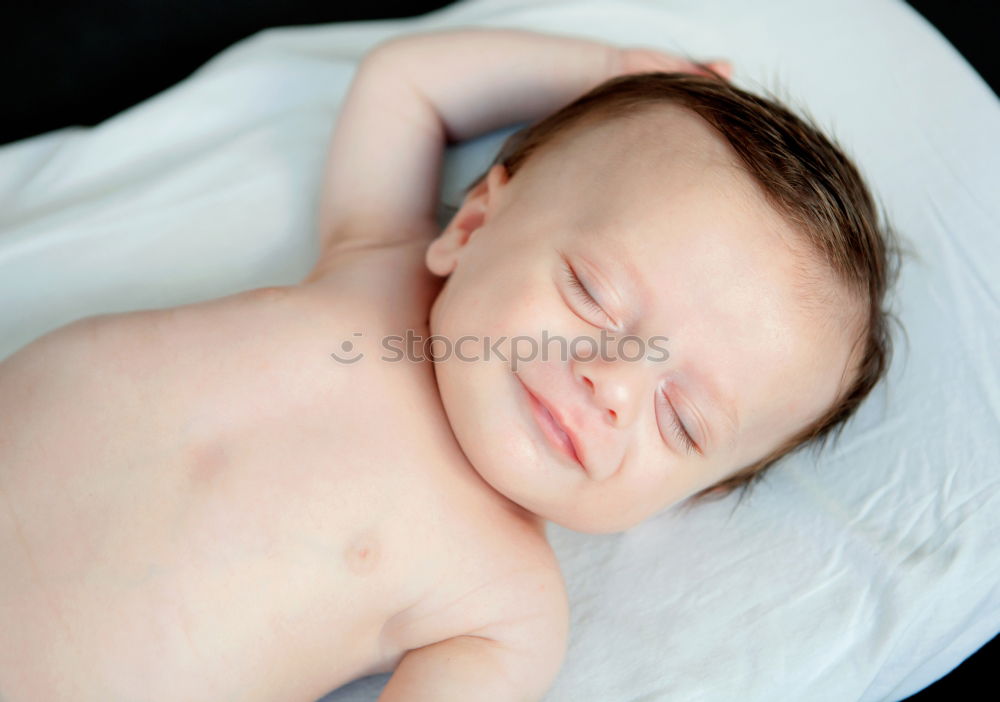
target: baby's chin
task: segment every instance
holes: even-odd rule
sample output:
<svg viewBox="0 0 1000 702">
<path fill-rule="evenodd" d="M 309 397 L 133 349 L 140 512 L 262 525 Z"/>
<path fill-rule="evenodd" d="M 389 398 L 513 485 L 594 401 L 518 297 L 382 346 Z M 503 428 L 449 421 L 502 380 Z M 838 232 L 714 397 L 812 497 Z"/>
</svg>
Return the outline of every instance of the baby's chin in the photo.
<svg viewBox="0 0 1000 702">
<path fill-rule="evenodd" d="M 546 456 L 544 447 L 534 440 L 525 407 L 519 404 L 521 390 L 510 368 L 500 363 L 487 367 L 464 364 L 453 359 L 436 367 L 438 387 L 442 403 L 453 434 L 471 468 L 494 492 L 536 518 L 561 523 L 566 517 L 566 498 L 579 488 L 575 474 L 557 464 L 557 458 Z"/>
<path fill-rule="evenodd" d="M 500 420 L 496 431 L 482 432 L 483 424 L 487 422 L 466 421 L 464 416 L 457 424 L 452 422 L 452 430 L 468 462 L 488 486 L 508 500 L 530 512 L 542 512 L 541 516 L 549 518 L 545 513 L 543 497 L 546 486 L 545 473 L 546 467 L 537 463 L 537 458 L 530 455 L 530 441 L 520 429 Z"/>
<path fill-rule="evenodd" d="M 526 519 L 533 522 L 553 522 L 578 531 L 592 531 L 587 524 L 581 522 L 580 515 L 567 513 L 566 497 L 572 494 L 572 489 L 560 484 L 558 473 L 559 467 L 547 464 L 533 453 L 533 446 L 528 436 L 512 435 L 501 441 L 487 441 L 468 437 L 468 447 L 462 446 L 471 467 L 487 485 L 501 497 L 522 510 Z"/>
</svg>

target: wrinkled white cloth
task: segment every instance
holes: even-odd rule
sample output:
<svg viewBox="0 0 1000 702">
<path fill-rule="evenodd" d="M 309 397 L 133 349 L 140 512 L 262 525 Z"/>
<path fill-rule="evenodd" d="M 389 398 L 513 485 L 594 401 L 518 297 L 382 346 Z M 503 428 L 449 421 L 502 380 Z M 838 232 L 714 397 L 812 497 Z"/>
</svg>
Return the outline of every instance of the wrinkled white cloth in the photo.
<svg viewBox="0 0 1000 702">
<path fill-rule="evenodd" d="M 371 45 L 394 34 L 463 25 L 520 27 L 732 59 L 741 87 L 771 90 L 812 114 L 855 158 L 897 227 L 919 256 L 906 262 L 893 305 L 906 329 L 889 373 L 831 451 L 791 456 L 734 512 L 736 497 L 684 514 L 669 509 L 627 533 L 592 537 L 549 525 L 570 591 L 573 627 L 566 662 L 546 699 L 550 702 L 681 700 L 892 700 L 907 696 L 945 674 L 1000 630 L 1000 473 L 1000 160 L 1000 103 L 964 60 L 932 27 L 899 0 L 774 0 L 752 3 L 728 0 L 468 0 L 419 18 L 269 29 L 231 46 L 179 84 L 95 127 L 59 130 L 0 148 L 0 358 L 55 327 L 92 314 L 183 304 L 265 285 L 298 282 L 310 269 L 317 251 L 315 220 L 327 140 L 357 62 Z M 448 149 L 442 200 L 456 205 L 460 187 L 487 166 L 510 128 Z M 323 698 L 330 702 L 374 701 L 388 676 L 361 679 Z"/>
</svg>

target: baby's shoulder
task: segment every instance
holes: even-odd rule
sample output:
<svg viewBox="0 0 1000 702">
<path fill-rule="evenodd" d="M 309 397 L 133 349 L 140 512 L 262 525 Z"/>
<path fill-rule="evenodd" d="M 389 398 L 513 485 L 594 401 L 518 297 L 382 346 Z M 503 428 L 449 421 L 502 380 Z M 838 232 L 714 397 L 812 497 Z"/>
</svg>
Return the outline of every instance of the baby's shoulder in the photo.
<svg viewBox="0 0 1000 702">
<path fill-rule="evenodd" d="M 474 552 L 455 547 L 456 558 L 460 558 L 467 577 L 457 579 L 447 594 L 455 603 L 441 610 L 452 616 L 457 627 L 451 635 L 478 637 L 495 641 L 507 649 L 558 666 L 562 659 L 568 639 L 570 614 L 567 590 L 557 558 L 543 531 L 528 526 L 518 517 L 503 517 L 484 509 L 480 519 L 470 518 L 465 523 L 466 543 L 476 543 Z"/>
<path fill-rule="evenodd" d="M 542 537 L 519 544 L 509 552 L 515 557 L 504 563 L 494 575 L 498 588 L 496 594 L 504 606 L 493 621 L 470 630 L 468 634 L 493 639 L 512 649 L 522 650 L 526 654 L 562 657 L 568 639 L 570 615 L 568 596 L 563 576 L 555 554 L 547 540 Z"/>
<path fill-rule="evenodd" d="M 557 556 L 542 531 L 496 501 L 483 502 L 465 495 L 461 505 L 453 505 L 457 500 L 449 496 L 436 521 L 444 527 L 437 537 L 425 543 L 428 567 L 435 575 L 428 579 L 414 603 L 396 616 L 390 627 L 390 638 L 405 651 L 457 636 L 476 636 L 499 641 L 519 649 L 539 636 L 558 646 L 564 644 L 569 620 L 568 596 Z"/>
<path fill-rule="evenodd" d="M 564 662 L 570 630 L 570 608 L 565 582 L 554 551 L 543 534 L 521 538 L 514 536 L 506 547 L 494 550 L 491 555 L 494 562 L 487 582 L 481 583 L 478 594 L 482 596 L 480 615 L 471 620 L 461 635 L 481 638 L 494 642 L 527 666 L 522 675 L 539 675 L 546 680 L 553 679 Z"/>
<path fill-rule="evenodd" d="M 475 665 L 475 654 L 467 658 L 464 645 L 470 642 L 489 651 L 494 671 L 518 681 L 519 685 L 536 679 L 539 689 L 548 685 L 557 674 L 565 658 L 569 629 L 569 606 L 565 585 L 554 553 L 543 536 L 517 525 L 517 520 L 480 506 L 475 516 L 462 518 L 462 529 L 453 531 L 437 546 L 445 546 L 450 559 L 434 559 L 434 576 L 426 580 L 427 593 L 387 622 L 383 630 L 382 644 L 392 665 L 376 672 L 387 672 L 408 661 L 419 670 L 428 664 L 432 675 L 439 658 L 446 669 L 457 654 L 463 666 Z"/>
</svg>

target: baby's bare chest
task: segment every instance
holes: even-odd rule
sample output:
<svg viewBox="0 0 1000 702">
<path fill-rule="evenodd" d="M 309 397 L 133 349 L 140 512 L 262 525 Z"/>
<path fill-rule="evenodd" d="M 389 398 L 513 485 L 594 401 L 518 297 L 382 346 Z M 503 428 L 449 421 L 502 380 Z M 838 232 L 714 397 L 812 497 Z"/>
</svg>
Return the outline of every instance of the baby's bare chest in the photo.
<svg viewBox="0 0 1000 702">
<path fill-rule="evenodd" d="M 46 611 L 46 623 L 19 644 L 24 655 L 47 649 L 53 669 L 63 666 L 67 676 L 96 671 L 120 691 L 157 689 L 178 694 L 176 669 L 199 670 L 203 691 L 284 695 L 318 695 L 360 675 L 391 670 L 405 650 L 469 631 L 496 614 L 485 595 L 471 602 L 465 595 L 492 578 L 491 543 L 502 561 L 503 514 L 467 504 L 476 482 L 449 485 L 440 462 L 459 458 L 442 447 L 445 425 L 427 419 L 434 405 L 421 402 L 429 380 L 411 367 L 339 362 L 329 355 L 351 331 L 352 322 L 326 324 L 319 330 L 279 323 L 282 317 L 220 307 L 210 312 L 155 320 L 144 318 L 104 331 L 88 377 L 77 377 L 72 392 L 42 407 L 3 478 L 18 536 L 3 539 L 4 557 L 26 566 L 0 583 L 5 597 L 22 605 L 6 611 Z M 41 447 L 29 435 L 57 431 L 57 418 L 66 440 Z M 141 331 L 147 342 L 122 349 L 129 338 Z M 247 674 L 231 675 L 219 661 L 231 661 Z"/>
</svg>

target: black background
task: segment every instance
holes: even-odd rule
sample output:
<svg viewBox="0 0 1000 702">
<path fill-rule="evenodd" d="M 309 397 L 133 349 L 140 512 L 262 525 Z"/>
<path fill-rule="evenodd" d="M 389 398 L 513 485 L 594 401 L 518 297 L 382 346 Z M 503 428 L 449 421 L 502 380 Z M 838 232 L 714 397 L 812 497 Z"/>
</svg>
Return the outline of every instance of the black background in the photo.
<svg viewBox="0 0 1000 702">
<path fill-rule="evenodd" d="M 9 98 L 0 113 L 0 144 L 67 126 L 95 124 L 179 82 L 222 49 L 266 27 L 415 16 L 452 4 L 423 0 L 346 3 L 312 0 L 206 0 L 185 3 L 174 0 L 105 0 L 38 2 L 28 1 L 8 4 L 15 8 L 4 13 L 6 29 L 0 42 L 0 64 Z M 913 0 L 910 4 L 937 26 L 998 93 L 1000 82 L 1000 55 L 991 43 L 1000 27 L 1000 4 L 994 0 Z"/>
<path fill-rule="evenodd" d="M 93 125 L 177 83 L 225 47 L 266 27 L 416 16 L 451 3 L 420 1 L 346 3 L 310 0 L 204 0 L 180 4 L 174 0 L 93 0 L 74 4 L 64 1 L 17 3 L 17 9 L 5 11 L 6 41 L 0 43 L 0 57 L 9 102 L 0 112 L 0 145 L 70 125 Z M 913 0 L 909 3 L 942 32 L 996 92 L 1000 91 L 1000 56 L 994 43 L 1000 24 L 1000 3 L 989 0 Z M 926 702 L 935 699 L 969 699 L 996 697 L 996 680 L 988 675 L 1000 662 L 1000 644 L 996 637 L 953 672 L 908 700 Z"/>
</svg>

